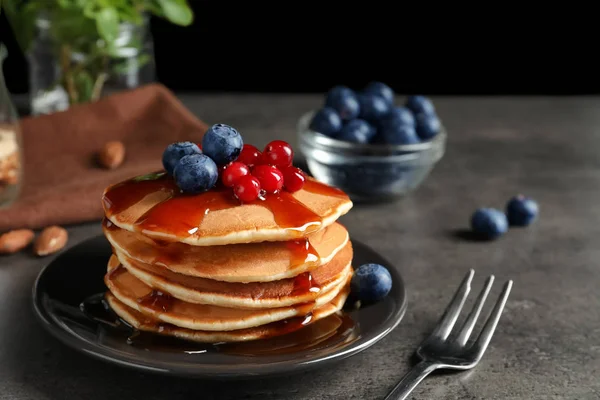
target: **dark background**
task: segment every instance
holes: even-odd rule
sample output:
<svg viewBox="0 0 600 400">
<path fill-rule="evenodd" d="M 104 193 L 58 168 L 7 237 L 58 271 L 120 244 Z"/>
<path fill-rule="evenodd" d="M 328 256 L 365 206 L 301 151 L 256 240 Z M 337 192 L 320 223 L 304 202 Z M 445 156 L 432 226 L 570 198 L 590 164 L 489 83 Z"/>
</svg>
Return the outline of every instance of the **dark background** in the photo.
<svg viewBox="0 0 600 400">
<path fill-rule="evenodd" d="M 256 2 L 191 0 L 196 17 L 193 26 L 181 27 L 153 18 L 151 24 L 155 45 L 157 80 L 176 91 L 291 92 L 323 92 L 334 85 L 341 83 L 358 89 L 373 79 L 386 82 L 399 93 L 446 94 L 554 94 L 600 94 L 600 65 L 596 54 L 594 13 L 583 10 L 571 20 L 567 8 L 559 9 L 557 15 L 548 17 L 548 9 L 516 10 L 502 9 L 499 4 L 489 3 L 489 9 L 445 10 L 443 3 L 424 3 L 422 8 L 399 2 Z M 4 17 L 0 15 L 0 39 L 8 46 L 10 54 L 4 69 L 9 90 L 14 93 L 27 93 L 27 65 L 14 40 Z"/>
</svg>

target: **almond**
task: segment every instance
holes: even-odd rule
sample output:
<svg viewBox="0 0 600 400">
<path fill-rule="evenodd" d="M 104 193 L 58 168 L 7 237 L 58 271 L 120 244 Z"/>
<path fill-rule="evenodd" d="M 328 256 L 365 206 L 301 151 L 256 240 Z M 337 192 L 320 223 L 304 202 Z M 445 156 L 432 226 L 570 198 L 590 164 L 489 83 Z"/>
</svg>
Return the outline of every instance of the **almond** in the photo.
<svg viewBox="0 0 600 400">
<path fill-rule="evenodd" d="M 121 165 L 124 159 L 125 155 L 125 147 L 123 143 L 119 141 L 111 141 L 106 143 L 99 153 L 98 156 L 98 160 L 101 166 L 108 169 L 112 169 L 116 168 Z"/>
<path fill-rule="evenodd" d="M 44 229 L 36 239 L 34 245 L 34 251 L 37 256 L 45 256 L 56 252 L 62 249 L 66 244 L 68 240 L 68 232 L 64 228 L 57 226 L 51 226 Z"/>
<path fill-rule="evenodd" d="M 33 231 L 28 229 L 19 229 L 17 230 L 13 230 L 6 233 L 0 235 L 0 254 L 11 254 L 19 251 L 23 249 L 29 245 L 32 241 L 35 235 Z"/>
</svg>

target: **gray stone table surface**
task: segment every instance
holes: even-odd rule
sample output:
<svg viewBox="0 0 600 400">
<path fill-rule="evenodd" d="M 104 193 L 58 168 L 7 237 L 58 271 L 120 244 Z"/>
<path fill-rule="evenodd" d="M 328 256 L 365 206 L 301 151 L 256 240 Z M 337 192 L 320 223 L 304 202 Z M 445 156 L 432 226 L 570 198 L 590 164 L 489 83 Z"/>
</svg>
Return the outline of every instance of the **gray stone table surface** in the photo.
<svg viewBox="0 0 600 400">
<path fill-rule="evenodd" d="M 468 268 L 475 268 L 474 292 L 489 274 L 495 274 L 494 299 L 505 279 L 514 279 L 514 287 L 498 329 L 481 364 L 471 372 L 431 375 L 412 394 L 417 399 L 600 399 L 600 97 L 456 98 L 441 97 L 433 99 L 449 132 L 447 152 L 425 183 L 415 192 L 394 204 L 356 205 L 342 220 L 353 238 L 368 244 L 394 263 L 406 281 L 409 303 L 405 318 L 391 334 L 371 348 L 332 367 L 283 378 L 225 382 L 166 377 L 122 368 L 85 356 L 58 342 L 39 325 L 31 310 L 31 287 L 38 273 L 53 257 L 39 259 L 25 253 L 0 258 L 0 399 L 262 399 L 380 399 L 411 366 L 410 357 L 419 341 L 429 332 Z M 261 146 L 278 137 L 293 142 L 298 115 L 321 104 L 322 97 L 315 95 L 180 95 L 181 100 L 197 115 L 209 123 L 225 122 L 239 128 L 247 141 Z M 503 208 L 509 197 L 521 192 L 533 197 L 540 203 L 540 218 L 532 227 L 510 230 L 504 237 L 492 242 L 473 242 L 456 233 L 468 227 L 469 215 L 479 206 Z M 69 227 L 70 247 L 101 232 L 98 222 Z"/>
</svg>

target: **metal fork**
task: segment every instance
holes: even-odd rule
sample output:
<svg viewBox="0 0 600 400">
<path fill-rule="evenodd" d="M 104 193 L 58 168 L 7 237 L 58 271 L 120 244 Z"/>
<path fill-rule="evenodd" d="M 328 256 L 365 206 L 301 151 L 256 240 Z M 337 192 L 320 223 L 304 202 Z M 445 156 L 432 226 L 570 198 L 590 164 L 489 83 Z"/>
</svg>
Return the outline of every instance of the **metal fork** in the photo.
<svg viewBox="0 0 600 400">
<path fill-rule="evenodd" d="M 471 283 L 475 270 L 470 269 L 430 336 L 421 343 L 416 352 L 421 361 L 408 372 L 385 398 L 385 400 L 404 400 L 421 381 L 433 371 L 439 369 L 451 369 L 466 370 L 475 367 L 486 350 L 497 325 L 512 287 L 512 279 L 506 282 L 501 293 L 480 334 L 475 338 L 470 339 L 472 332 L 494 280 L 494 275 L 489 276 L 473 307 L 471 312 L 459 330 L 452 331 L 471 288 Z"/>
</svg>

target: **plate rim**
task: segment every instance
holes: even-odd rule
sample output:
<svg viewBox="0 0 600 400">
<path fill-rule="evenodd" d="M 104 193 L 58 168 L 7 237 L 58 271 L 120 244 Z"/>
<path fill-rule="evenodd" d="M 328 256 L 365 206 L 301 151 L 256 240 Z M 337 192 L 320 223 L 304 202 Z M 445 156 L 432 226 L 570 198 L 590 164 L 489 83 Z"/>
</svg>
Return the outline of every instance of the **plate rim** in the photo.
<svg viewBox="0 0 600 400">
<path fill-rule="evenodd" d="M 324 355 L 316 356 L 310 359 L 286 360 L 252 365 L 245 370 L 233 369 L 229 366 L 202 363 L 194 366 L 187 365 L 183 367 L 179 363 L 161 360 L 156 362 L 163 366 L 156 366 L 141 360 L 133 360 L 131 356 L 110 348 L 92 344 L 84 340 L 80 336 L 61 327 L 48 313 L 39 292 L 39 283 L 47 271 L 64 254 L 104 237 L 100 234 L 78 243 L 48 262 L 37 275 L 32 287 L 32 306 L 34 314 L 43 327 L 60 342 L 77 351 L 102 361 L 120 365 L 129 369 L 154 373 L 201 378 L 217 378 L 222 379 L 255 377 L 260 376 L 274 376 L 307 371 L 320 365 L 344 360 L 369 348 L 384 338 L 398 326 L 404 317 L 408 306 L 407 289 L 404 280 L 397 267 L 362 241 L 353 239 L 353 243 L 357 243 L 375 253 L 391 267 L 390 272 L 396 282 L 400 283 L 403 295 L 395 312 L 390 315 L 388 320 L 373 334 L 360 338 L 348 346 Z"/>
</svg>

